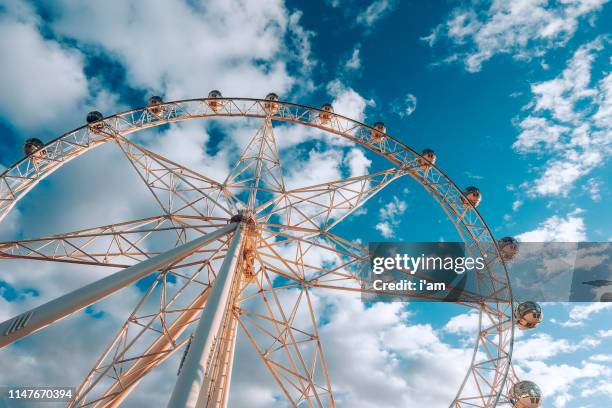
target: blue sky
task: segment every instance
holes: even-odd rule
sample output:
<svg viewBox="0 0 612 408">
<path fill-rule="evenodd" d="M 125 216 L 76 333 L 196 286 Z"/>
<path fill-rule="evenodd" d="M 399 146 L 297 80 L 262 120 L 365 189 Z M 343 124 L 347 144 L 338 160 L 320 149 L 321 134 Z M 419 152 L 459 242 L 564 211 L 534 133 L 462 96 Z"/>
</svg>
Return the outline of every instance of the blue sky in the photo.
<svg viewBox="0 0 612 408">
<path fill-rule="evenodd" d="M 612 213 L 609 209 L 612 141 L 612 5 L 604 1 L 548 1 L 490 2 L 347 0 L 316 2 L 267 0 L 264 5 L 242 5 L 237 1 L 155 3 L 143 10 L 132 1 L 93 5 L 69 1 L 42 4 L 7 0 L 0 7 L 0 161 L 6 168 L 22 157 L 22 141 L 31 136 L 47 141 L 83 124 L 86 113 L 95 108 L 107 114 L 142 105 L 151 94 L 161 94 L 166 100 L 201 97 L 216 87 L 227 96 L 261 97 L 273 90 L 285 100 L 316 106 L 331 101 L 338 112 L 368 123 L 384 120 L 390 134 L 419 151 L 427 147 L 435 149 L 439 167 L 460 186 L 477 185 L 485 195 L 479 209 L 497 236 L 515 235 L 526 241 L 611 241 Z M 539 381 L 546 395 L 545 407 L 605 407 L 612 401 L 611 308 L 603 304 L 547 305 L 546 321 L 538 331 L 519 337 L 517 366 L 528 376 Z M 127 164 L 117 164 L 113 150 L 104 146 L 65 167 L 35 189 L 0 226 L 1 240 L 46 234 L 129 219 L 148 211 L 149 205 L 135 177 L 126 180 Z M 353 216 L 336 231 L 349 239 L 422 241 L 453 240 L 458 237 L 443 213 L 416 183 L 404 180 L 378 195 L 361 215 Z M 148 146 L 217 178 L 227 169 L 233 151 L 222 142 L 230 138 L 238 147 L 245 139 L 245 128 L 216 123 L 158 129 L 140 136 Z M 101 275 L 75 276 L 75 271 L 0 264 L 0 315 L 3 319 Z M 391 337 L 396 327 L 431 334 L 431 348 L 454 357 L 469 331 L 470 314 L 448 305 L 387 305 L 380 313 L 390 318 L 381 330 Z M 8 379 L 7 367 L 23 364 L 22 381 L 40 381 L 59 375 L 51 359 L 43 359 L 46 344 L 64 331 L 89 330 L 92 337 L 116 326 L 126 312 L 107 302 L 97 308 L 108 312 L 91 328 L 91 316 L 81 314 L 21 344 L 0 352 L 0 384 Z M 350 156 L 350 150 L 316 141 L 286 145 L 280 154 L 304 159 L 305 165 L 289 167 L 287 176 L 298 183 L 300 173 L 324 177 L 348 174 L 350 163 L 372 169 L 381 164 L 372 157 Z M 366 326 L 356 336 L 377 344 L 368 363 L 373 372 L 390 372 L 390 379 L 403 378 L 400 372 L 391 370 L 386 356 L 395 353 L 418 369 L 428 355 L 414 349 L 406 354 L 370 339 Z M 377 323 L 356 300 L 321 297 L 332 309 L 330 333 L 349 333 L 335 305 Z M 348 406 L 373 406 L 356 391 L 363 377 L 339 382 Z M 83 359 L 70 382 L 89 367 L 97 348 L 75 340 L 74 348 Z M 341 352 L 341 341 L 331 339 L 330 353 Z M 421 389 L 407 383 L 389 393 Z M 126 306 L 138 295 L 136 290 L 122 296 Z M 551 350 L 531 356 L 521 349 Z M 421 375 L 436 375 L 435 363 Z M 399 403 L 424 403 L 409 398 Z M 57 272 L 54 282 L 44 281 Z"/>
</svg>

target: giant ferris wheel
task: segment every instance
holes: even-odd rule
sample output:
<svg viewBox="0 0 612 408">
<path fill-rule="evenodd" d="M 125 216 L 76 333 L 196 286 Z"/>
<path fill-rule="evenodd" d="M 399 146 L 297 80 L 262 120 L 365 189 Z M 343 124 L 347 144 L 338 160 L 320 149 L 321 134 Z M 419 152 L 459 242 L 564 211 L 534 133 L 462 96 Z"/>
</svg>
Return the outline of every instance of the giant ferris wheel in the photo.
<svg viewBox="0 0 612 408">
<path fill-rule="evenodd" d="M 314 290 L 353 292 L 368 291 L 360 283 L 360 272 L 368 257 L 367 248 L 336 233 L 335 227 L 385 187 L 409 177 L 418 182 L 449 217 L 470 255 L 486 257 L 487 265 L 477 278 L 479 301 L 461 303 L 478 312 L 479 320 L 472 359 L 450 408 L 510 406 L 517 408 L 535 408 L 541 405 L 541 392 L 533 382 L 519 380 L 511 364 L 514 328 L 533 329 L 542 319 L 540 307 L 531 301 L 515 306 L 505 264 L 516 254 L 517 244 L 512 238 L 496 240 L 476 208 L 482 197 L 477 187 L 459 188 L 436 165 L 436 154 L 430 148 L 419 153 L 388 135 L 383 122 L 369 126 L 335 113 L 331 104 L 316 108 L 281 101 L 272 93 L 264 99 L 228 98 L 213 90 L 207 98 L 167 102 L 156 96 L 149 99 L 147 106 L 106 117 L 98 112 L 89 112 L 86 125 L 46 144 L 30 138 L 23 147 L 27 156 L 0 175 L 0 219 L 4 218 L 29 191 L 64 164 L 103 144 L 116 144 L 148 189 L 160 212 L 157 216 L 36 238 L 0 243 L 0 260 L 52 262 L 107 269 L 109 275 L 0 324 L 0 347 L 6 346 L 135 283 L 147 282 L 141 297 L 85 377 L 68 407 L 118 407 L 146 375 L 179 351 L 182 356 L 169 407 L 227 407 L 231 391 L 232 370 L 237 336 L 245 336 L 277 385 L 288 407 L 333 407 L 337 405 L 319 331 L 319 315 L 312 298 Z M 138 143 L 130 134 L 146 129 L 175 122 L 230 117 L 256 123 L 254 135 L 224 180 L 216 180 L 170 160 Z M 378 157 L 384 166 L 368 174 L 293 188 L 285 185 L 275 131 L 288 126 L 306 126 Z"/>
</svg>

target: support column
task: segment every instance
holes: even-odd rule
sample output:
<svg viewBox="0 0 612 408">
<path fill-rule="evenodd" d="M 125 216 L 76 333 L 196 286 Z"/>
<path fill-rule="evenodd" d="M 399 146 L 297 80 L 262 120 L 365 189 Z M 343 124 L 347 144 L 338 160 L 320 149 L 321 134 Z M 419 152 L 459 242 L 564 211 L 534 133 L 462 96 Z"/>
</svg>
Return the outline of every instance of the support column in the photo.
<svg viewBox="0 0 612 408">
<path fill-rule="evenodd" d="M 205 382 L 200 391 L 197 404 L 198 408 L 227 408 L 232 371 L 237 329 L 237 319 L 234 315 L 234 308 L 239 302 L 239 296 L 241 291 L 244 269 L 240 269 L 234 280 L 231 295 L 232 300 L 228 304 L 225 313 L 221 331 L 215 343 L 213 357 L 208 364 Z M 248 235 L 247 231 L 242 251 L 242 257 L 244 260 L 244 249 Z"/>
<path fill-rule="evenodd" d="M 196 408 L 199 395 L 205 380 L 205 375 L 208 361 L 212 357 L 215 338 L 221 334 L 221 328 L 225 312 L 233 300 L 230 296 L 240 257 L 245 225 L 241 223 L 236 229 L 222 265 L 214 282 L 212 291 L 200 318 L 198 325 L 194 332 L 194 336 L 168 405 L 169 408 Z"/>
<path fill-rule="evenodd" d="M 28 311 L 0 324 L 0 348 L 10 344 L 46 326 L 105 298 L 119 290 L 137 281 L 154 272 L 180 261 L 195 252 L 203 246 L 239 228 L 237 223 L 232 223 L 213 232 L 184 244 L 115 273 Z"/>
</svg>

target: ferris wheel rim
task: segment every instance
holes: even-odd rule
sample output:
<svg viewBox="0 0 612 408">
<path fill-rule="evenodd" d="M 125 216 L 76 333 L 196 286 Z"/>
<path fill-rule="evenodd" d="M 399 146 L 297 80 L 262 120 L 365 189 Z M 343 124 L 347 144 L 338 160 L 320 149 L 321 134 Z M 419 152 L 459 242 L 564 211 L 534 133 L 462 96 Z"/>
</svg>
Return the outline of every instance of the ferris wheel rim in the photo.
<svg viewBox="0 0 612 408">
<path fill-rule="evenodd" d="M 174 120 L 161 120 L 150 126 L 134 129 L 124 134 L 127 134 L 166 124 L 181 122 L 194 119 L 207 119 L 217 117 L 248 117 L 265 118 L 266 114 L 260 115 L 221 114 L 215 113 L 208 115 L 198 115 L 190 116 Z M 246 101 L 258 103 L 267 103 L 266 99 L 239 97 L 224 97 L 220 98 L 192 98 L 165 102 L 159 105 L 161 107 L 182 103 L 216 101 Z M 271 115 L 270 118 L 275 121 L 294 123 L 320 129 L 327 132 L 333 133 L 341 137 L 347 138 L 346 134 L 336 132 L 332 129 L 300 121 L 284 120 L 277 116 Z M 46 149 L 50 146 L 79 131 L 87 129 L 89 125 L 85 124 L 61 135 L 51 140 L 44 145 L 42 149 Z M 147 106 L 130 109 L 104 117 L 101 121 L 106 122 L 107 120 L 139 112 L 146 112 L 148 108 Z M 374 127 L 346 116 L 333 112 L 326 112 L 330 116 L 346 120 L 373 131 L 377 130 Z M 419 157 L 423 156 L 415 150 L 398 139 L 390 135 L 385 130 L 384 136 L 411 153 Z M 320 112 L 324 112 L 322 109 L 307 105 L 284 101 L 274 101 L 280 105 L 289 106 Z M 428 164 L 437 171 L 451 185 L 459 192 L 463 195 L 463 190 L 441 169 L 434 163 Z M 7 167 L 4 171 L 0 173 L 0 179 L 5 178 L 11 170 L 28 161 L 30 157 L 26 156 Z M 475 214 L 482 223 L 489 236 L 493 239 L 493 233 L 479 211 L 475 206 L 468 209 Z M 376 154 L 381 154 L 363 142 L 359 144 Z M 83 150 L 81 154 L 89 150 L 90 146 Z M 3 215 L 0 212 L 0 223 Z"/>
<path fill-rule="evenodd" d="M 264 118 L 268 116 L 274 121 L 283 122 L 288 122 L 320 129 L 325 132 L 332 133 L 356 143 L 378 155 L 385 157 L 394 164 L 396 163 L 380 151 L 375 150 L 373 146 L 346 135 L 328 127 L 307 122 L 282 118 L 274 115 L 260 114 L 227 114 L 212 112 L 206 115 L 193 115 L 167 120 L 160 119 L 149 126 L 141 126 L 120 134 L 124 135 L 153 127 L 171 123 L 195 119 L 205 119 L 223 117 L 243 117 Z M 64 164 L 99 145 L 108 142 L 111 138 L 105 140 L 84 148 L 75 155 L 66 160 L 61 161 L 56 167 L 46 173 L 18 196 L 16 200 L 0 214 L 0 220 L 11 211 L 14 205 L 42 180 L 52 173 Z M 510 324 L 510 340 L 506 357 L 508 361 L 502 372 L 502 385 L 507 376 L 510 366 L 514 334 L 514 325 Z M 47 149 L 53 145 L 80 131 L 89 131 L 89 125 L 84 125 L 60 136 L 45 144 L 43 149 Z M 143 107 L 120 112 L 103 118 L 101 122 L 105 122 L 127 115 L 147 112 L 148 107 Z M 489 236 L 492 243 L 496 242 L 488 225 L 480 213 L 474 206 L 470 206 L 469 211 L 475 215 L 482 224 L 485 234 Z M 266 99 L 248 98 L 238 98 L 222 97 L 214 100 L 226 102 L 239 101 L 257 104 L 266 104 Z M 406 144 L 391 136 L 384 131 L 384 136 L 417 158 L 423 156 Z M 348 121 L 362 128 L 376 131 L 373 127 L 353 119 L 333 112 L 326 112 L 332 117 Z M 505 276 L 509 299 L 510 309 L 512 310 L 514 301 L 507 269 L 504 260 L 499 256 Z M 206 103 L 212 98 L 196 98 L 162 103 L 160 106 L 171 106 L 183 103 Z M 274 101 L 281 106 L 300 108 L 315 112 L 323 112 L 323 110 L 306 105 L 280 101 Z M 449 177 L 435 164 L 431 162 L 431 167 L 435 169 L 459 194 L 464 195 L 462 191 L 453 180 Z M 4 180 L 11 171 L 30 159 L 30 157 L 24 157 L 0 174 L 0 180 Z M 410 172 L 405 172 L 425 188 L 446 211 L 446 206 L 429 190 L 424 182 L 413 176 Z M 473 366 L 479 344 L 477 338 L 470 368 Z M 469 370 L 457 396 L 451 405 L 455 404 L 470 372 Z M 502 390 L 500 385 L 494 404 L 499 400 Z M 482 330 L 481 322 L 483 310 L 481 310 L 481 318 L 479 324 L 479 335 Z M 447 211 L 447 214 L 453 223 L 457 224 Z M 494 248 L 499 253 L 499 249 L 495 243 Z M 472 236 L 473 241 L 478 242 L 477 238 Z M 468 237 L 461 236 L 464 240 Z"/>
</svg>

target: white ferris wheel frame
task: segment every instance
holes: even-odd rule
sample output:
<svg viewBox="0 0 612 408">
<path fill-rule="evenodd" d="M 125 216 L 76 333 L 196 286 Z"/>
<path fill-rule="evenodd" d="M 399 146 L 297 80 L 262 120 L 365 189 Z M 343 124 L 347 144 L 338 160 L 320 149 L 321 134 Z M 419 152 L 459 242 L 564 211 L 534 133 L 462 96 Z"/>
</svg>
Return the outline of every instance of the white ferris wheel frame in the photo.
<svg viewBox="0 0 612 408">
<path fill-rule="evenodd" d="M 345 248 L 354 249 L 351 244 L 332 234 L 329 230 L 393 180 L 406 175 L 420 183 L 443 209 L 455 226 L 469 253 L 485 255 L 489 261 L 484 275 L 480 276 L 481 290 L 491 301 L 468 305 L 480 311 L 479 328 L 470 367 L 450 407 L 491 407 L 506 402 L 510 378 L 516 379 L 511 363 L 514 328 L 512 293 L 506 268 L 493 235 L 483 218 L 453 181 L 432 163 L 424 167 L 421 155 L 387 134 L 352 119 L 315 108 L 276 100 L 272 110 L 269 100 L 246 98 L 204 98 L 162 103 L 156 106 L 130 110 L 104 118 L 97 126 L 87 125 L 63 135 L 43 147 L 44 157 L 35 154 L 24 158 L 0 175 L 0 221 L 37 184 L 69 161 L 106 142 L 116 141 L 146 183 L 153 172 L 151 163 L 162 166 L 167 174 L 187 176 L 205 184 L 209 190 L 187 183 L 204 196 L 209 207 L 201 216 L 178 216 L 170 221 L 181 237 L 188 229 L 203 234 L 206 242 L 217 241 L 229 245 L 225 257 L 233 255 L 229 236 L 242 237 L 243 226 L 223 227 L 223 220 L 229 219 L 238 209 L 238 204 L 220 184 L 168 160 L 126 139 L 128 134 L 160 125 L 188 120 L 218 117 L 244 117 L 264 120 L 263 132 L 272 132 L 273 122 L 287 122 L 312 127 L 341 137 L 387 159 L 392 165 L 391 169 L 373 174 L 288 191 L 287 195 L 305 202 L 328 192 L 353 192 L 352 198 L 334 204 L 316 215 L 326 217 L 323 227 L 301 222 L 282 231 L 299 231 L 301 241 L 321 234 Z M 226 349 L 214 351 L 216 358 L 225 353 L 212 381 L 226 383 L 210 388 L 208 406 L 226 406 L 230 380 L 219 380 L 230 376 L 237 325 L 243 325 L 226 312 L 225 299 L 237 290 L 231 278 L 221 294 L 215 294 L 216 285 L 212 285 L 193 301 L 193 308 L 177 317 L 176 328 L 168 327 L 174 341 L 196 319 L 200 310 L 207 311 L 211 297 L 218 296 L 215 328 L 227 334 Z M 167 212 L 163 216 L 33 240 L 0 244 L 0 259 L 52 259 L 39 250 L 60 243 L 64 249 L 73 237 L 92 239 L 104 235 L 124 238 L 133 230 L 147 233 L 158 230 L 171 214 Z M 149 353 L 140 356 L 132 368 L 116 379 L 124 385 L 114 385 L 101 399 L 85 404 L 85 398 L 77 398 L 71 406 L 118 406 L 145 374 L 189 341 L 185 339 L 170 346 L 159 339 L 148 348 Z M 162 266 L 153 262 L 152 266 L 114 286 L 103 288 L 98 294 L 46 318 L 30 311 L 5 322 L 0 328 L 12 332 L 0 341 L 1 347 L 109 295 Z M 96 255 L 81 256 L 86 250 L 72 250 L 54 256 L 54 260 L 124 268 L 119 274 L 168 254 L 151 254 L 135 251 L 128 256 L 139 263 L 135 265 L 104 262 Z M 312 379 L 302 377 L 306 387 L 301 400 L 289 401 L 296 406 L 303 401 L 306 406 L 335 406 L 330 380 L 324 367 L 325 386 L 320 387 L 328 396 L 326 404 L 318 395 Z M 256 220 L 265 223 L 270 218 L 269 206 L 286 211 L 293 204 L 281 205 L 276 202 L 254 209 Z M 178 262 L 196 251 L 197 245 L 170 260 L 164 258 L 165 265 Z M 86 393 L 96 374 L 95 368 L 76 393 Z M 213 210 L 222 208 L 221 199 L 231 208 L 220 218 Z M 192 406 L 181 400 L 173 394 L 171 406 Z M 335 288 L 324 283 L 310 282 L 309 287 Z M 335 218 L 329 214 L 339 208 L 344 209 L 342 216 Z M 203 350 L 211 349 L 210 339 L 203 339 Z M 201 382 L 189 391 L 197 396 Z M 163 351 L 163 359 L 150 357 Z M 282 380 L 274 377 L 286 394 Z M 220 247 L 210 255 L 224 252 Z M 102 355 L 96 367 L 101 368 Z M 191 202 L 183 207 L 195 207 Z"/>
</svg>

